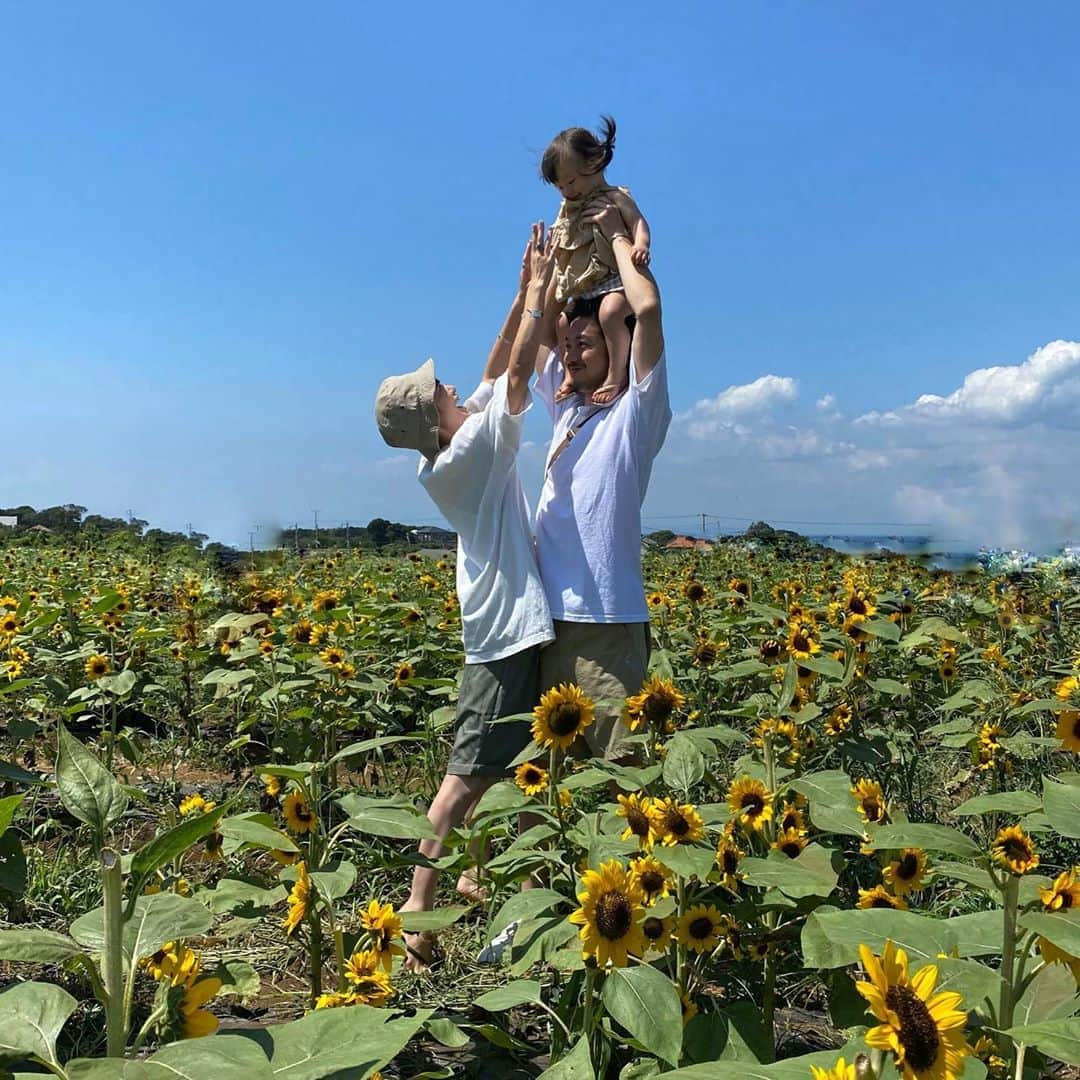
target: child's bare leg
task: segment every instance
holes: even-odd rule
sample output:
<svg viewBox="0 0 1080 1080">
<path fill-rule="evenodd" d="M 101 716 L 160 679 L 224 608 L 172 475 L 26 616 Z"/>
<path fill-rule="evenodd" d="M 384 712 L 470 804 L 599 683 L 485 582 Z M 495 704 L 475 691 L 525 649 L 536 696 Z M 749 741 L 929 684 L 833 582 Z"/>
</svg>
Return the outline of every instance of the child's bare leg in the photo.
<svg viewBox="0 0 1080 1080">
<path fill-rule="evenodd" d="M 628 387 L 629 357 L 632 336 L 624 320 L 633 313 L 622 291 L 606 293 L 599 307 L 599 321 L 604 335 L 609 357 L 608 375 L 603 385 L 592 393 L 592 401 L 597 404 L 609 404 Z"/>
</svg>

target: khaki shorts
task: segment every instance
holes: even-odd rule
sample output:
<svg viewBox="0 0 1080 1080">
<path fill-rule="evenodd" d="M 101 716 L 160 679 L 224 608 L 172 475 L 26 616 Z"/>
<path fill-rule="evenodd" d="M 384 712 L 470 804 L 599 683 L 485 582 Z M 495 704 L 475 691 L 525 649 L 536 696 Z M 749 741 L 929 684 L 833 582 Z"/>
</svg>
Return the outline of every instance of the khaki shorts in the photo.
<svg viewBox="0 0 1080 1080">
<path fill-rule="evenodd" d="M 595 703 L 609 698 L 619 703 L 608 708 L 597 708 L 595 722 L 583 732 L 589 755 L 610 760 L 631 761 L 635 756 L 632 749 L 621 742 L 630 732 L 621 721 L 621 704 L 626 697 L 639 693 L 646 677 L 651 644 L 650 623 L 580 623 L 555 620 L 555 641 L 542 650 L 540 658 L 540 684 L 542 693 L 561 683 L 576 683 Z M 581 745 L 580 738 L 570 752 L 576 752 Z"/>
<path fill-rule="evenodd" d="M 531 713 L 539 698 L 539 646 L 533 646 L 500 660 L 465 665 L 459 691 L 454 740 L 447 768 L 447 775 L 505 777 L 509 776 L 509 764 L 531 740 L 531 719 L 501 724 L 491 723 L 496 719 L 522 713 Z"/>
</svg>

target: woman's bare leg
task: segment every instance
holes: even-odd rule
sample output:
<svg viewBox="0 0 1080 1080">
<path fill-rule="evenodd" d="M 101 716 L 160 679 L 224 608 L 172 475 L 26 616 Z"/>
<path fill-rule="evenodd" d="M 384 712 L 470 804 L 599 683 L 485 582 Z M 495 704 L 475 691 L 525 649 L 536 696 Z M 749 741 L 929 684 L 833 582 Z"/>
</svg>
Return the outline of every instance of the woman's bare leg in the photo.
<svg viewBox="0 0 1080 1080">
<path fill-rule="evenodd" d="M 419 847 L 420 854 L 432 860 L 441 858 L 448 850 L 441 841 L 454 829 L 462 824 L 468 811 L 495 781 L 496 777 L 470 776 L 458 776 L 447 774 L 444 779 L 427 815 L 438 840 L 422 840 Z M 433 909 L 439 871 L 432 867 L 416 866 L 410 894 L 400 911 L 425 911 Z M 405 935 L 408 952 L 405 959 L 406 969 L 421 972 L 430 964 L 434 939 L 431 933 L 411 933 Z"/>
</svg>

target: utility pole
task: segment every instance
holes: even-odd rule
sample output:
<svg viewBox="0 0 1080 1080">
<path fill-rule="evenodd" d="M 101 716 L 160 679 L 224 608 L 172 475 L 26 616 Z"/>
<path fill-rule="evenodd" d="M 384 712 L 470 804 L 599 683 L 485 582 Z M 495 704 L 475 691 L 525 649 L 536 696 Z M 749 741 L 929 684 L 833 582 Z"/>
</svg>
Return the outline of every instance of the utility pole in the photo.
<svg viewBox="0 0 1080 1080">
<path fill-rule="evenodd" d="M 319 547 L 318 536 L 318 517 L 319 509 L 313 510 L 314 520 L 314 547 Z"/>
<path fill-rule="evenodd" d="M 249 530 L 249 549 L 252 554 L 254 553 L 254 530 Z"/>
<path fill-rule="evenodd" d="M 188 537 L 193 533 L 193 524 L 189 521 L 186 526 Z"/>
<path fill-rule="evenodd" d="M 347 550 L 351 548 L 350 529 L 350 525 L 349 521 L 345 521 L 346 535 L 346 546 Z"/>
<path fill-rule="evenodd" d="M 294 550 L 296 554 L 299 554 L 298 522 L 294 522 Z"/>
<path fill-rule="evenodd" d="M 704 539 L 706 536 L 706 514 L 702 512 L 701 516 L 702 526 L 702 538 Z"/>
</svg>

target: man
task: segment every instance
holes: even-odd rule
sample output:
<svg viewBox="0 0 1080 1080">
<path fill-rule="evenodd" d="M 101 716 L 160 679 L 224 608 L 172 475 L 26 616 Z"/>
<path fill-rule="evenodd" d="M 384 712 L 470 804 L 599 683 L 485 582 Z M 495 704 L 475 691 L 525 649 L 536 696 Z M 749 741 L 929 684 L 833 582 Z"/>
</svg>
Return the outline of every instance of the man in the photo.
<svg viewBox="0 0 1080 1080">
<path fill-rule="evenodd" d="M 662 445 L 671 419 L 659 293 L 651 274 L 631 261 L 632 243 L 620 212 L 611 201 L 601 200 L 589 211 L 593 224 L 611 241 L 627 298 L 636 318 L 632 339 L 629 388 L 611 406 L 592 405 L 589 395 L 603 384 L 608 370 L 608 353 L 594 302 L 580 302 L 558 317 L 556 350 L 538 358 L 536 393 L 546 404 L 555 426 L 536 518 L 536 541 L 540 570 L 555 628 L 555 642 L 541 652 L 541 691 L 573 681 L 595 701 L 621 699 L 639 692 L 646 675 L 649 651 L 649 622 L 641 571 L 641 509 L 654 459 Z M 628 757 L 623 741 L 628 733 L 616 708 L 597 710 L 596 721 L 583 733 L 591 755 L 617 761 Z M 576 394 L 556 404 L 554 397 L 566 374 Z"/>
<path fill-rule="evenodd" d="M 378 391 L 375 413 L 381 435 L 392 446 L 420 450 L 418 478 L 459 537 L 456 578 L 466 661 L 459 694 L 455 737 L 445 777 L 427 815 L 440 841 L 462 822 L 488 786 L 507 775 L 509 764 L 532 738 L 529 724 L 493 724 L 497 718 L 532 711 L 539 695 L 539 647 L 553 639 L 551 620 L 537 567 L 527 508 L 516 465 L 525 416 L 530 406 L 529 384 L 541 339 L 541 321 L 525 313 L 541 307 L 555 265 L 551 250 L 543 241 L 543 223 L 536 224 L 526 251 L 518 292 L 486 366 L 480 387 L 464 406 L 459 406 L 455 389 L 436 380 L 432 360 L 411 373 L 385 379 Z M 431 910 L 439 872 L 429 865 L 417 865 L 404 911 Z M 431 934 L 407 934 L 407 967 L 419 971 L 431 963 L 434 940 Z M 423 841 L 419 851 L 430 861 L 446 853 L 439 841 Z M 458 890 L 475 899 L 477 881 L 464 874 Z"/>
</svg>

